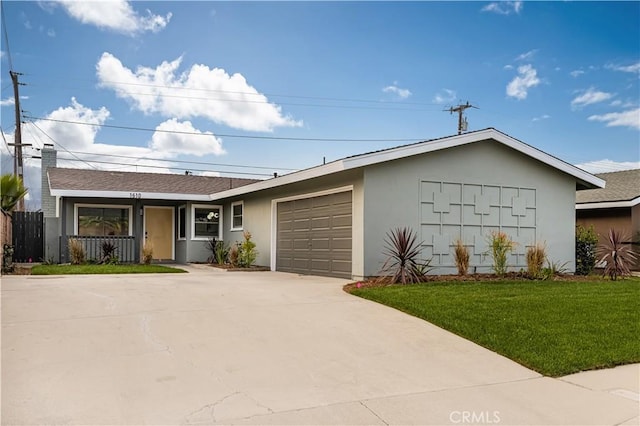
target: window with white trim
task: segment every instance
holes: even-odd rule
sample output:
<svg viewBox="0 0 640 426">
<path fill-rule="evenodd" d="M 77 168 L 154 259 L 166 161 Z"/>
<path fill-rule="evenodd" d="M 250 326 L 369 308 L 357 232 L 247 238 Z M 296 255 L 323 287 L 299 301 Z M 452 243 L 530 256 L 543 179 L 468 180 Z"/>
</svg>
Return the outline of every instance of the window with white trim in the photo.
<svg viewBox="0 0 640 426">
<path fill-rule="evenodd" d="M 184 206 L 179 206 L 177 212 L 178 218 L 177 222 L 178 226 L 178 232 L 177 232 L 179 241 L 180 240 L 182 240 L 186 239 L 186 207 Z"/>
<path fill-rule="evenodd" d="M 243 230 L 243 217 L 244 205 L 243 201 L 239 201 L 231 204 L 231 216 L 232 216 L 231 220 L 232 224 L 231 229 L 233 231 Z"/>
<path fill-rule="evenodd" d="M 222 239 L 222 206 L 198 205 L 194 204 L 192 207 L 192 239 L 197 240 L 205 240 L 211 238 Z"/>
<path fill-rule="evenodd" d="M 77 204 L 75 207 L 75 234 L 81 236 L 127 236 L 131 235 L 132 221 L 132 206 L 104 205 L 85 205 Z"/>
</svg>

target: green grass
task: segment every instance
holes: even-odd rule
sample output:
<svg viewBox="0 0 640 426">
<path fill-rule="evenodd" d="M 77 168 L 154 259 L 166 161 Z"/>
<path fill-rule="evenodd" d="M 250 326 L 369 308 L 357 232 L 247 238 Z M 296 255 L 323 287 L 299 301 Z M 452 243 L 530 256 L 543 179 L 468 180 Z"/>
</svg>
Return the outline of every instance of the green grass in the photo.
<svg viewBox="0 0 640 426">
<path fill-rule="evenodd" d="M 81 265 L 37 265 L 32 268 L 31 275 L 57 275 L 80 274 L 123 274 L 146 273 L 182 273 L 187 271 L 176 268 L 160 265 L 130 264 L 106 265 L 92 264 L 85 264 Z"/>
<path fill-rule="evenodd" d="M 584 370 L 611 367 L 617 365 L 640 362 L 640 279 L 634 278 L 620 281 L 556 282 L 516 281 L 484 282 L 445 282 L 403 286 L 377 287 L 352 289 L 353 294 L 390 306 L 430 322 L 479 344 L 543 374 L 556 377 Z"/>
</svg>

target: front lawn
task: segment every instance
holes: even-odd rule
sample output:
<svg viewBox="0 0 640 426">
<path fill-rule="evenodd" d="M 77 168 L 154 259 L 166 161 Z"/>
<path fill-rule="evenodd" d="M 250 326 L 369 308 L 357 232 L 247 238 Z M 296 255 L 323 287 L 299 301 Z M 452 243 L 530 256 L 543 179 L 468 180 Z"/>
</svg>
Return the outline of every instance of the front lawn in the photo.
<svg viewBox="0 0 640 426">
<path fill-rule="evenodd" d="M 80 274 L 123 274 L 146 273 L 182 273 L 186 272 L 185 270 L 161 265 L 129 264 L 119 264 L 115 265 L 105 264 L 85 264 L 81 265 L 37 265 L 32 268 L 31 275 L 57 275 Z"/>
<path fill-rule="evenodd" d="M 616 282 L 600 280 L 575 282 L 522 281 L 472 282 L 433 282 L 416 285 L 354 288 L 350 290 L 352 294 L 390 306 L 423 319 L 486 347 L 544 375 L 560 376 L 584 370 L 603 368 L 623 364 L 640 362 L 640 279 L 631 278 Z"/>
</svg>

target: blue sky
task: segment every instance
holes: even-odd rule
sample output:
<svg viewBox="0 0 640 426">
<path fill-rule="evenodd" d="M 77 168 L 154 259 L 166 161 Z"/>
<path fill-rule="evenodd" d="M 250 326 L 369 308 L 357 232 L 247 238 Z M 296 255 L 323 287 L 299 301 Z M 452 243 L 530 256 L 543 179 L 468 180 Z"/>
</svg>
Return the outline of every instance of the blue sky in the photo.
<svg viewBox="0 0 640 426">
<path fill-rule="evenodd" d="M 466 110 L 470 131 L 493 127 L 560 158 L 596 173 L 640 166 L 640 2 L 170 2 L 3 2 L 3 20 L 9 43 L 2 37 L 2 129 L 12 143 L 15 124 L 8 68 L 21 73 L 21 107 L 24 111 L 23 139 L 36 147 L 55 141 L 64 166 L 154 172 L 180 172 L 265 175 L 304 168 L 351 155 L 407 143 L 455 134 L 458 119 L 444 110 L 466 100 L 480 108 Z M 33 208 L 39 195 L 39 160 L 27 158 L 25 174 Z M 2 173 L 12 171 L 12 160 L 2 144 Z M 132 127 L 149 130 L 128 130 L 105 126 Z M 24 156 L 38 155 L 28 149 Z"/>
</svg>

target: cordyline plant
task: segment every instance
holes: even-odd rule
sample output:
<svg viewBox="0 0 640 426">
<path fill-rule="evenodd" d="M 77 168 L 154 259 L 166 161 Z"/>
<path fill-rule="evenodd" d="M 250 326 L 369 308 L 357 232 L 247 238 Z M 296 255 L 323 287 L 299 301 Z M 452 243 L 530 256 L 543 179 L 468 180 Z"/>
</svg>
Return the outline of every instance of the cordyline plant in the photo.
<svg viewBox="0 0 640 426">
<path fill-rule="evenodd" d="M 384 254 L 388 256 L 381 270 L 381 275 L 389 278 L 393 284 L 406 284 L 417 283 L 424 280 L 425 268 L 425 264 L 428 268 L 428 261 L 424 264 L 420 262 L 419 258 L 421 243 L 418 243 L 416 234 L 409 228 L 405 227 L 403 228 L 396 228 L 386 234 Z"/>
<path fill-rule="evenodd" d="M 635 254 L 631 250 L 631 246 L 627 243 L 628 237 L 613 229 L 610 228 L 606 242 L 600 246 L 601 257 L 600 262 L 607 262 L 603 272 L 603 276 L 608 275 L 610 279 L 615 281 L 618 277 L 622 277 L 631 275 L 630 269 L 636 258 Z"/>
</svg>

